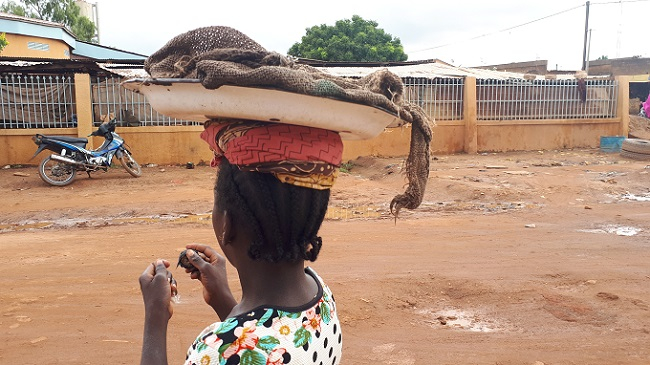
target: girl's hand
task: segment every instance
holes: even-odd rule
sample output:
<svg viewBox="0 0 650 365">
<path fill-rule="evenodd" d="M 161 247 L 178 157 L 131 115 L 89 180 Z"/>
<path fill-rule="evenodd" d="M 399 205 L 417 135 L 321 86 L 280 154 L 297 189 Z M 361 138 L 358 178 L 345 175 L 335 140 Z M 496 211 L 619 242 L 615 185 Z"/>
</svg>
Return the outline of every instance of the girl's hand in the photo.
<svg viewBox="0 0 650 365">
<path fill-rule="evenodd" d="M 225 320 L 233 307 L 237 304 L 228 285 L 226 267 L 226 259 L 209 246 L 198 244 L 191 244 L 186 246 L 187 250 L 186 255 L 194 269 L 186 269 L 187 274 L 189 272 L 192 279 L 199 280 L 203 286 L 203 295 L 205 302 L 213 308 L 222 320 Z M 202 259 L 196 252 L 201 252 L 206 256 L 206 260 Z"/>
<path fill-rule="evenodd" d="M 139 280 L 145 306 L 145 315 L 148 317 L 157 317 L 158 319 L 169 320 L 173 314 L 173 307 L 171 301 L 172 292 L 177 292 L 176 283 L 171 274 L 167 269 L 171 264 L 166 260 L 159 259 L 147 267 L 140 277 Z"/>
</svg>

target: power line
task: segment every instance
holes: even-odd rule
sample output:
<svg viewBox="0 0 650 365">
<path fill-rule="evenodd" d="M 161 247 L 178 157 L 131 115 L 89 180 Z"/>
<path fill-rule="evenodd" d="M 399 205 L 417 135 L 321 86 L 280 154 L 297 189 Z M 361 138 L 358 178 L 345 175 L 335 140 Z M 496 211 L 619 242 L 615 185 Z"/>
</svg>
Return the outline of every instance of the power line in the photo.
<svg viewBox="0 0 650 365">
<path fill-rule="evenodd" d="M 646 2 L 650 1 L 650 0 L 625 0 L 623 1 L 618 1 L 600 2 L 594 2 L 590 4 L 594 5 L 598 5 L 615 4 L 635 3 L 638 2 Z"/>
<path fill-rule="evenodd" d="M 525 26 L 534 23 L 553 17 L 566 13 L 585 6 L 585 4 L 577 6 L 554 13 L 531 21 L 492 32 L 483 34 L 469 38 L 464 40 L 451 42 L 435 46 L 414 51 L 410 51 L 411 54 L 445 47 L 459 43 L 466 42 L 478 39 L 505 32 Z M 650 1 L 650 0 L 624 0 L 620 1 L 599 2 L 591 3 L 591 5 L 597 5 L 616 4 L 627 3 L 646 2 Z"/>
</svg>

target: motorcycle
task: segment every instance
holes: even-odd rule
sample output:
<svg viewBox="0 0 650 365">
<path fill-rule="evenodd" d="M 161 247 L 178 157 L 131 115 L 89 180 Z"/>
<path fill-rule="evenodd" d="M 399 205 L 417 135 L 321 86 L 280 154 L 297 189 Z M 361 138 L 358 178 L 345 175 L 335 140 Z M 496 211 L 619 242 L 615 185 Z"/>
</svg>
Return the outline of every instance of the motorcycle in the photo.
<svg viewBox="0 0 650 365">
<path fill-rule="evenodd" d="M 43 181 L 54 186 L 64 186 L 70 184 L 76 176 L 77 171 L 85 171 L 91 177 L 90 173 L 102 170 L 106 172 L 111 165 L 114 157 L 118 159 L 126 171 L 132 176 L 137 178 L 142 174 L 141 166 L 136 162 L 124 141 L 115 131 L 117 120 L 113 119 L 106 123 L 101 124 L 96 131 L 92 132 L 89 136 L 101 136 L 105 138 L 101 146 L 94 150 L 86 150 L 88 139 L 63 136 L 50 136 L 37 134 L 31 138 L 38 147 L 32 159 L 45 149 L 53 151 L 55 153 L 42 160 L 39 166 L 39 174 Z"/>
</svg>

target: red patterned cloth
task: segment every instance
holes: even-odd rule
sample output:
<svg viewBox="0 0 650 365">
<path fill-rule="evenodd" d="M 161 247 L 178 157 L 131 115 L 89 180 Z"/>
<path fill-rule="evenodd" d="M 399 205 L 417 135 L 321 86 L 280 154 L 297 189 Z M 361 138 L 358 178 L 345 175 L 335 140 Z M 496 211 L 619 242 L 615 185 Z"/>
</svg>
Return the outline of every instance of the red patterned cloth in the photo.
<svg viewBox="0 0 650 365">
<path fill-rule="evenodd" d="M 206 124 L 201 136 L 210 146 L 215 155 L 211 165 L 217 167 L 222 157 L 226 157 L 228 161 L 243 170 L 272 173 L 283 182 L 306 187 L 320 189 L 331 188 L 342 160 L 343 145 L 339 134 L 333 131 L 296 125 L 251 121 L 228 120 L 226 121 L 211 121 Z"/>
</svg>

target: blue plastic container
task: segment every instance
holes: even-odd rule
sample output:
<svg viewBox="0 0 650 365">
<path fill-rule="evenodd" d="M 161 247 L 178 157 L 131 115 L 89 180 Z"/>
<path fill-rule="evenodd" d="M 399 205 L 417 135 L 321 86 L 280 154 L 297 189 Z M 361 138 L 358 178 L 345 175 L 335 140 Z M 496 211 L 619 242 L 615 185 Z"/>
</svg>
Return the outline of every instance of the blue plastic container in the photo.
<svg viewBox="0 0 650 365">
<path fill-rule="evenodd" d="M 603 152 L 620 152 L 621 150 L 622 144 L 626 137 L 622 136 L 600 136 L 600 150 Z"/>
</svg>

